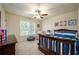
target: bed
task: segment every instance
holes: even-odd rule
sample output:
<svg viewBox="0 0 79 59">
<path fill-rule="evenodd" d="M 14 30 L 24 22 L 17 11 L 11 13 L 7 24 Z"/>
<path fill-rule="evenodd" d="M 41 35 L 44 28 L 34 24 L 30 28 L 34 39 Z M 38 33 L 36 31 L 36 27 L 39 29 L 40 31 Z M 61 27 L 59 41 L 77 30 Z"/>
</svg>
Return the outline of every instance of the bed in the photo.
<svg viewBox="0 0 79 59">
<path fill-rule="evenodd" d="M 63 29 L 57 29 L 59 30 L 54 30 L 54 34 L 46 35 L 39 34 L 39 45 L 38 49 L 42 52 L 47 55 L 78 55 L 79 53 L 78 49 L 79 51 L 79 42 L 77 36 L 77 30 L 73 30 Z"/>
</svg>

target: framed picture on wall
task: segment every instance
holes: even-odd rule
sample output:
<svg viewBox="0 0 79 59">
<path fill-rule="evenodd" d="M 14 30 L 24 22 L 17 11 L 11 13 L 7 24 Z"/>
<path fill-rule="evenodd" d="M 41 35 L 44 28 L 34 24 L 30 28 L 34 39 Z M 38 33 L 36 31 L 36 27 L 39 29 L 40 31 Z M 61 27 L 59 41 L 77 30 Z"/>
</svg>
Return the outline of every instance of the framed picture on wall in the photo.
<svg viewBox="0 0 79 59">
<path fill-rule="evenodd" d="M 62 21 L 64 22 L 64 26 L 67 26 L 67 21 Z"/>
<path fill-rule="evenodd" d="M 69 26 L 73 26 L 77 25 L 77 23 L 76 19 L 70 19 L 72 20 L 68 20 L 68 24 Z"/>
<path fill-rule="evenodd" d="M 59 25 L 58 21 L 57 23 L 56 21 L 54 25 L 55 25 L 55 27 Z"/>
<path fill-rule="evenodd" d="M 66 26 L 67 25 L 67 21 L 60 21 L 60 26 Z"/>
<path fill-rule="evenodd" d="M 60 26 L 63 26 L 64 24 L 64 22 L 62 21 L 60 21 Z"/>
<path fill-rule="evenodd" d="M 1 26 L 1 11 L 0 13 L 0 28 Z"/>
</svg>

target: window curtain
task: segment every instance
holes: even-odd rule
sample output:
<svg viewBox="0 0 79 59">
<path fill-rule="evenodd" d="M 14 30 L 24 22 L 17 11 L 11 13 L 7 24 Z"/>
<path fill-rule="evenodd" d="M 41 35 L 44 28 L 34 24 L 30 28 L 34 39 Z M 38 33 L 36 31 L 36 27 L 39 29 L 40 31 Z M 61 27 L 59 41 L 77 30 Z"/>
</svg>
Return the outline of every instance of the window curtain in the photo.
<svg viewBox="0 0 79 59">
<path fill-rule="evenodd" d="M 29 36 L 34 35 L 36 34 L 36 26 L 35 22 L 25 21 L 20 21 L 20 35 L 22 36 L 31 35 Z"/>
</svg>

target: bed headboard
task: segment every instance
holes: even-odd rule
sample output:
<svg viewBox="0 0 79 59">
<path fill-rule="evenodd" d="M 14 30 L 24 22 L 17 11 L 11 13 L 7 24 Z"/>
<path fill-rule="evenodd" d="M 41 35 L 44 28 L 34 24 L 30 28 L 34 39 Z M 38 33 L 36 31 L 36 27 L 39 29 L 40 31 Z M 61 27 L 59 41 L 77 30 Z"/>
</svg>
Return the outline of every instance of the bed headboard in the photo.
<svg viewBox="0 0 79 59">
<path fill-rule="evenodd" d="M 56 31 L 59 32 L 77 32 L 77 30 L 73 30 L 65 29 L 58 29 L 53 31 L 56 32 Z"/>
<path fill-rule="evenodd" d="M 54 30 L 54 37 L 59 38 L 70 39 L 74 38 L 72 39 L 77 38 L 77 30 L 73 30 L 65 29 L 57 29 L 59 30 Z"/>
</svg>

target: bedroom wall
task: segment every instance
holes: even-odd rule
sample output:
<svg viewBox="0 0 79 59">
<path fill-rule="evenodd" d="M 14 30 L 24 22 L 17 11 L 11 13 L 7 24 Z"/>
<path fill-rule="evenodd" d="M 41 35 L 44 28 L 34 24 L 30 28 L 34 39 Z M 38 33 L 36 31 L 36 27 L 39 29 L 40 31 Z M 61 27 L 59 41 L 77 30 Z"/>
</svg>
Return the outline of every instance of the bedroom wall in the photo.
<svg viewBox="0 0 79 59">
<path fill-rule="evenodd" d="M 1 17 L 1 28 L 7 29 L 6 28 L 5 17 L 5 12 L 0 3 L 0 7 Z"/>
<path fill-rule="evenodd" d="M 62 26 L 55 27 L 54 24 L 56 21 L 60 21 L 63 20 L 61 21 L 72 19 L 77 19 L 78 23 L 79 21 L 79 16 L 78 18 L 79 14 L 79 9 L 77 10 L 76 10 L 62 14 L 52 17 L 48 19 L 44 19 L 46 20 L 42 21 L 42 24 L 41 21 L 33 21 L 41 25 L 42 26 L 38 29 L 36 30 L 40 30 L 41 32 L 41 30 L 46 32 L 48 30 L 52 30 L 53 33 L 53 30 L 63 28 L 67 29 L 78 30 L 79 28 L 79 24 L 78 24 L 75 26 L 64 26 L 60 27 Z M 9 34 L 15 34 L 17 39 L 19 40 L 17 41 L 22 41 L 22 39 L 26 39 L 27 35 L 26 37 L 24 36 L 25 37 L 20 36 L 20 29 L 19 24 L 20 20 L 26 20 L 27 21 L 31 19 L 29 18 L 17 15 L 10 13 L 6 12 L 6 25 L 9 32 Z M 78 6 L 78 8 L 79 8 L 79 7 Z"/>
<path fill-rule="evenodd" d="M 79 3 L 78 6 L 78 27 L 77 25 L 78 31 L 78 38 L 79 36 Z"/>
<path fill-rule="evenodd" d="M 73 10 L 75 11 L 68 12 L 54 17 L 52 17 L 49 19 L 47 19 L 42 22 L 43 30 L 44 31 L 46 32 L 48 30 L 52 30 L 53 33 L 53 30 L 58 29 L 62 29 L 60 28 L 67 29 L 77 30 L 77 25 L 75 26 L 58 26 L 56 27 L 54 26 L 55 22 L 58 22 L 62 20 L 62 21 L 67 20 L 74 19 L 78 19 L 78 10 Z"/>
<path fill-rule="evenodd" d="M 34 22 L 37 24 L 38 24 L 42 23 L 39 21 L 33 20 L 29 18 L 18 15 L 13 14 L 8 12 L 6 12 L 6 25 L 8 32 L 8 34 L 15 34 L 18 41 L 18 42 L 21 41 L 26 40 L 27 36 L 20 36 L 20 20 L 22 20 Z M 40 29 L 40 28 L 39 27 L 39 29 Z M 38 32 L 38 29 L 37 30 Z"/>
</svg>

